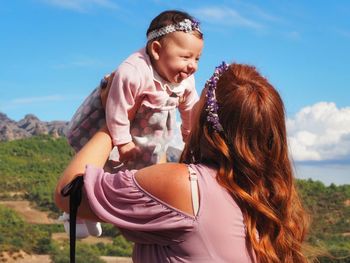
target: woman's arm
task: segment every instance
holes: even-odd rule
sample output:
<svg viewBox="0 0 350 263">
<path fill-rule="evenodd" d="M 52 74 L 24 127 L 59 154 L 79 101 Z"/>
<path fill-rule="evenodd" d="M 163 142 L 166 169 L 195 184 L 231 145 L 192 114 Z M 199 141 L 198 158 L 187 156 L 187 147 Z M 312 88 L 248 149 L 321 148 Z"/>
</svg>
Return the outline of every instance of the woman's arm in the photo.
<svg viewBox="0 0 350 263">
<path fill-rule="evenodd" d="M 57 184 L 55 192 L 55 201 L 57 206 L 64 211 L 69 212 L 69 198 L 61 196 L 61 191 L 64 186 L 71 182 L 74 178 L 80 175 L 84 174 L 86 165 L 90 164 L 96 167 L 103 167 L 106 162 L 110 152 L 112 148 L 112 141 L 107 128 L 104 127 L 94 135 L 89 141 L 75 156 L 65 170 L 62 175 Z M 99 220 L 94 214 L 91 209 L 85 195 L 83 190 L 83 196 L 81 204 L 78 211 L 78 216 L 95 220 Z"/>
<path fill-rule="evenodd" d="M 164 164 L 156 165 L 142 169 L 136 173 L 136 180 L 144 189 L 161 200 L 176 208 L 189 214 L 193 215 L 191 200 L 191 193 L 187 167 L 183 164 L 168 163 Z M 64 211 L 69 212 L 69 198 L 61 196 L 61 190 L 76 177 L 84 174 L 86 165 L 90 164 L 96 167 L 103 167 L 107 159 L 112 148 L 112 141 L 107 128 L 103 127 L 89 141 L 74 157 L 63 173 L 57 184 L 55 192 L 55 201 L 57 206 Z M 93 212 L 86 197 L 85 191 L 83 191 L 82 200 L 78 210 L 78 216 L 84 218 L 96 221 L 102 221 Z"/>
</svg>

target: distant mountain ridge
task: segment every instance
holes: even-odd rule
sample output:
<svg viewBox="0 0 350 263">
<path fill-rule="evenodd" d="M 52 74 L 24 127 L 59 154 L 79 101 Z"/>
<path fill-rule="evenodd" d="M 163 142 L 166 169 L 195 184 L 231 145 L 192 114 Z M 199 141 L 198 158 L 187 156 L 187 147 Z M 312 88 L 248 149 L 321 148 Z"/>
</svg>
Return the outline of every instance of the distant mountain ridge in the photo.
<svg viewBox="0 0 350 263">
<path fill-rule="evenodd" d="M 26 138 L 37 135 L 42 135 L 46 134 L 51 135 L 54 137 L 58 137 L 65 136 L 65 132 L 69 123 L 65 121 L 52 121 L 48 122 L 42 121 L 33 114 L 27 114 L 24 118 L 17 122 L 11 119 L 5 114 L 0 112 L 0 141 L 7 141 L 21 139 Z"/>
</svg>

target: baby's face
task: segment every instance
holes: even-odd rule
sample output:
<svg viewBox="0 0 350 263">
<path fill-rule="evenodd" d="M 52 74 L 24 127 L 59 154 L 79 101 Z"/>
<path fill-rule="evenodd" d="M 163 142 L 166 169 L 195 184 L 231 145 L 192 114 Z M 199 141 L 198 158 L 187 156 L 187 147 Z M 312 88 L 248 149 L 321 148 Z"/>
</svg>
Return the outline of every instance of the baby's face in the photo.
<svg viewBox="0 0 350 263">
<path fill-rule="evenodd" d="M 191 33 L 186 33 L 181 31 L 177 31 L 169 34 L 163 38 L 160 44 L 159 53 L 159 58 L 155 62 L 155 68 L 160 76 L 166 80 L 171 83 L 179 83 L 193 74 L 197 70 L 198 66 L 198 62 L 202 51 L 203 45 L 203 40 L 199 38 Z"/>
</svg>

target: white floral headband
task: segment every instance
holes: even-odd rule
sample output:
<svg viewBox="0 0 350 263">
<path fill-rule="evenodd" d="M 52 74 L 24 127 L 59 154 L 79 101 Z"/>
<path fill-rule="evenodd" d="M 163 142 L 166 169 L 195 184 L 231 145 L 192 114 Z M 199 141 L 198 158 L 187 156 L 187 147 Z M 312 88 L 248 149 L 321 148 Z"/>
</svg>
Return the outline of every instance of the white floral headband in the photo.
<svg viewBox="0 0 350 263">
<path fill-rule="evenodd" d="M 177 31 L 182 31 L 187 33 L 196 30 L 200 32 L 199 23 L 198 21 L 192 21 L 189 19 L 185 19 L 175 24 L 171 24 L 158 29 L 156 29 L 150 32 L 147 36 L 147 40 L 149 41 L 167 34 L 170 33 Z"/>
</svg>

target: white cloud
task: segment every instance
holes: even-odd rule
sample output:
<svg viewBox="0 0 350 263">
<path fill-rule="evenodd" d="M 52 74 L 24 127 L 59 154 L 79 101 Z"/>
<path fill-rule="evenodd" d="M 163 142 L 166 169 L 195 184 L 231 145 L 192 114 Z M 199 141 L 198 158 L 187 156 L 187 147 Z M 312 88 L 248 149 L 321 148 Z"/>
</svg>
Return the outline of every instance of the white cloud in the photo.
<svg viewBox="0 0 350 263">
<path fill-rule="evenodd" d="M 300 110 L 294 117 L 287 120 L 287 127 L 292 156 L 295 161 L 340 161 L 349 159 L 350 153 L 350 107 L 338 108 L 335 103 L 327 102 L 320 102 L 310 106 L 306 107 Z"/>
<path fill-rule="evenodd" d="M 89 67 L 101 67 L 106 64 L 104 64 L 100 60 L 84 56 L 80 56 L 80 57 L 73 58 L 72 60 L 68 62 L 58 63 L 52 66 L 56 69 L 79 68 L 84 67 L 82 68 Z"/>
<path fill-rule="evenodd" d="M 41 1 L 50 5 L 56 6 L 61 8 L 66 9 L 72 10 L 80 12 L 85 12 L 92 9 L 96 7 L 109 8 L 115 9 L 118 7 L 113 1 L 109 0 L 41 0 Z"/>
<path fill-rule="evenodd" d="M 350 158 L 350 107 L 338 108 L 335 103 L 329 102 L 320 102 L 310 106 L 302 108 L 295 116 L 287 119 L 287 128 L 290 151 L 294 161 L 301 162 L 317 162 L 321 163 L 333 162 L 348 163 Z M 179 131 L 180 123 L 177 123 L 178 128 L 175 133 L 175 136 L 170 145 L 176 148 L 182 149 L 183 144 L 181 135 Z"/>
<path fill-rule="evenodd" d="M 258 6 L 247 2 L 245 2 L 244 1 L 240 3 L 246 12 L 250 13 L 252 16 L 257 17 L 258 17 L 263 20 L 273 22 L 280 22 L 281 20 L 281 18 L 277 16 L 267 12 Z"/>
<path fill-rule="evenodd" d="M 335 32 L 340 35 L 346 38 L 350 38 L 350 32 L 349 30 L 339 29 L 335 29 Z"/>
<path fill-rule="evenodd" d="M 12 104 L 30 104 L 44 102 L 60 101 L 64 100 L 64 97 L 60 95 L 51 95 L 50 96 L 34 97 L 30 97 L 13 99 L 13 100 L 9 102 Z"/>
<path fill-rule="evenodd" d="M 236 10 L 231 8 L 225 7 L 221 8 L 217 7 L 206 7 L 204 8 L 200 8 L 192 11 L 192 13 L 201 20 L 206 21 L 212 23 L 218 23 L 226 25 L 236 26 L 249 28 L 256 29 L 260 29 L 264 26 L 255 21 L 245 17 Z"/>
<path fill-rule="evenodd" d="M 296 31 L 289 31 L 291 32 L 286 32 L 285 35 L 288 39 L 297 40 L 301 39 L 301 35 L 300 32 Z"/>
</svg>

